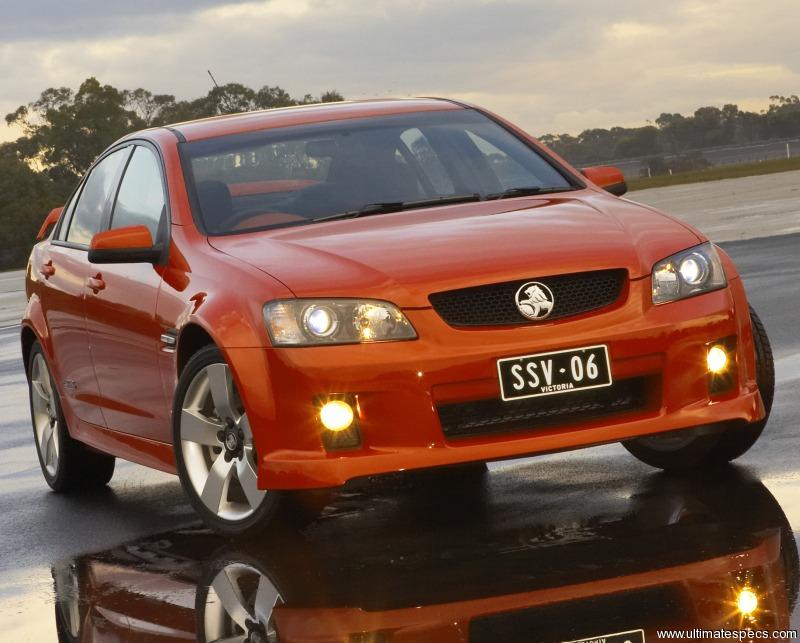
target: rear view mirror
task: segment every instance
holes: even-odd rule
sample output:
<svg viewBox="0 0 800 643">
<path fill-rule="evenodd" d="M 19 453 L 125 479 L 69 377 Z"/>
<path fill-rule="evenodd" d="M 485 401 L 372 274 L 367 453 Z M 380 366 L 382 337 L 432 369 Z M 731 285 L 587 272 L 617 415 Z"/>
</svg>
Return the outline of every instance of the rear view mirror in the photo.
<svg viewBox="0 0 800 643">
<path fill-rule="evenodd" d="M 63 207 L 58 207 L 51 210 L 46 217 L 36 236 L 36 242 L 43 240 L 52 226 L 56 224 L 63 210 Z"/>
<path fill-rule="evenodd" d="M 146 226 L 138 225 L 103 231 L 94 235 L 91 240 L 88 253 L 88 260 L 92 263 L 157 263 L 162 255 L 162 248 L 154 246 L 152 235 Z"/>
<path fill-rule="evenodd" d="M 624 175 L 618 168 L 609 166 L 596 166 L 582 169 L 583 175 L 593 183 L 614 195 L 621 196 L 627 192 L 627 186 Z"/>
</svg>

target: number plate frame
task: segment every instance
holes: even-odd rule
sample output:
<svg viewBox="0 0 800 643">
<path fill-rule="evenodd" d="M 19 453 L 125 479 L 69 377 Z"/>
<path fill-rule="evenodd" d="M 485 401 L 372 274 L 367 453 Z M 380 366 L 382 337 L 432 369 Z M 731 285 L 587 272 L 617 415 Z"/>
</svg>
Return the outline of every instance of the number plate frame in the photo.
<svg viewBox="0 0 800 643">
<path fill-rule="evenodd" d="M 611 386 L 613 382 L 607 344 L 589 346 L 504 358 L 497 360 L 497 368 L 501 394 L 501 398 L 504 402 L 508 402 L 537 397 L 572 393 Z M 507 392 L 504 386 L 504 367 L 510 370 L 511 366 L 503 366 L 512 363 L 522 363 L 526 369 L 528 363 L 552 356 L 567 356 L 563 358 L 554 358 L 550 363 L 555 370 L 554 360 L 568 362 L 575 355 L 583 355 L 589 350 L 595 355 L 602 355 L 604 362 L 597 367 L 604 367 L 607 378 L 600 383 L 586 386 L 582 386 L 575 382 L 570 373 L 568 378 L 560 377 L 557 384 L 573 384 L 572 388 L 550 391 L 530 392 L 534 388 L 527 386 L 519 393 Z"/>
</svg>

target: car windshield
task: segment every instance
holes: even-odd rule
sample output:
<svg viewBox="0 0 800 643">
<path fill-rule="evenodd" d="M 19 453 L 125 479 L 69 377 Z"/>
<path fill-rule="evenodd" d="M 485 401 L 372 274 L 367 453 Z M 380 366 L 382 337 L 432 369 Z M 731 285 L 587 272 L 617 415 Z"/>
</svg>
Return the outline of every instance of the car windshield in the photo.
<svg viewBox="0 0 800 643">
<path fill-rule="evenodd" d="M 189 179 L 193 182 L 200 219 L 207 233 L 216 235 L 305 224 L 342 217 L 363 216 L 440 204 L 573 189 L 573 183 L 536 150 L 493 121 L 474 110 L 462 109 L 365 118 L 224 136 L 183 144 L 183 157 Z"/>
</svg>

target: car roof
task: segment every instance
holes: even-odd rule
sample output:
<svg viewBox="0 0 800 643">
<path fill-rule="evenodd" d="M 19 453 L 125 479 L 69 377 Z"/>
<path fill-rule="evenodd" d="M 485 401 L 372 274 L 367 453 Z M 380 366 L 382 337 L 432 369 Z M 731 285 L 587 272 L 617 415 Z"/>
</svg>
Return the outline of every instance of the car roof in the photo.
<svg viewBox="0 0 800 643">
<path fill-rule="evenodd" d="M 465 109 L 462 105 L 456 102 L 443 99 L 429 98 L 401 98 L 335 102 L 280 108 L 219 116 L 175 124 L 167 127 L 188 142 L 232 134 L 298 125 L 377 116 L 409 113 Z"/>
</svg>

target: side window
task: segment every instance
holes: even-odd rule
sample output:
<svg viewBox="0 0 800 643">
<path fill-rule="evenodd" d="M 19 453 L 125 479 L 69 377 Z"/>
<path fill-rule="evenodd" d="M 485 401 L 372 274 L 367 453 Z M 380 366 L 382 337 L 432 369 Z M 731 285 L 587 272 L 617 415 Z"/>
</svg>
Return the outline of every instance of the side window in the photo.
<svg viewBox="0 0 800 643">
<path fill-rule="evenodd" d="M 88 178 L 85 182 L 70 222 L 66 238 L 67 242 L 88 245 L 94 234 L 100 230 L 105 209 L 115 185 L 121 166 L 131 150 L 126 147 L 109 155 L 93 168 Z"/>
<path fill-rule="evenodd" d="M 112 213 L 111 228 L 139 225 L 145 225 L 150 231 L 154 242 L 156 242 L 160 221 L 165 209 L 165 199 L 159 163 L 154 153 L 147 147 L 137 146 L 125 171 Z"/>
<path fill-rule="evenodd" d="M 447 195 L 454 194 L 455 190 L 454 184 L 428 140 L 417 127 L 403 131 L 400 138 L 416 159 L 433 187 L 439 195 Z"/>
<path fill-rule="evenodd" d="M 62 220 L 56 234 L 55 239 L 62 241 L 66 240 L 66 236 L 76 203 L 80 194 L 80 189 L 76 190 L 67 204 L 64 208 L 62 215 Z"/>
</svg>

